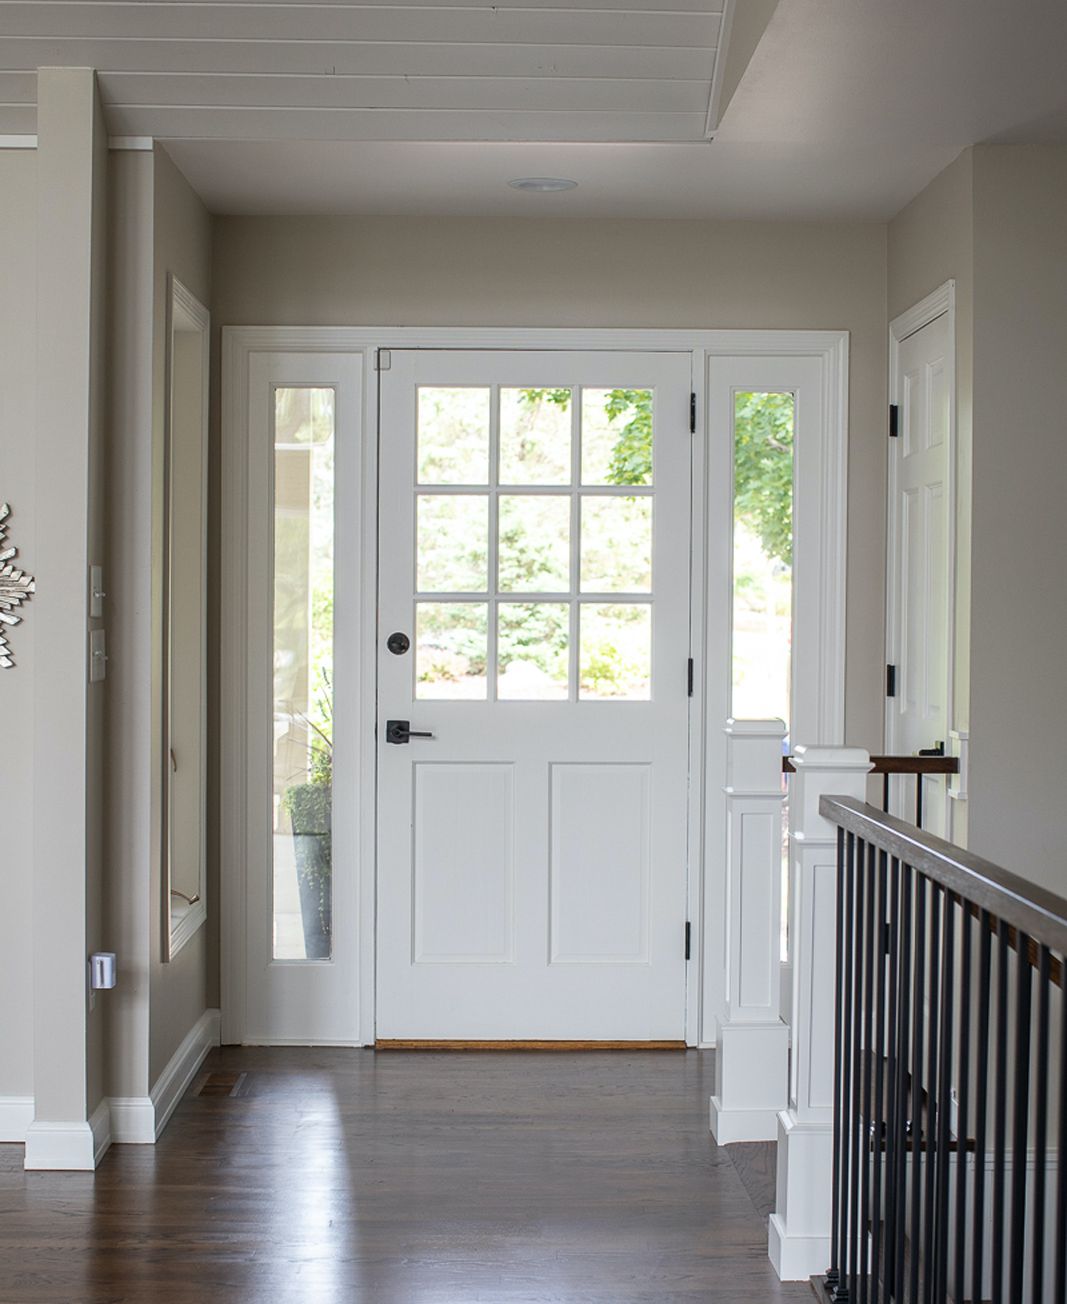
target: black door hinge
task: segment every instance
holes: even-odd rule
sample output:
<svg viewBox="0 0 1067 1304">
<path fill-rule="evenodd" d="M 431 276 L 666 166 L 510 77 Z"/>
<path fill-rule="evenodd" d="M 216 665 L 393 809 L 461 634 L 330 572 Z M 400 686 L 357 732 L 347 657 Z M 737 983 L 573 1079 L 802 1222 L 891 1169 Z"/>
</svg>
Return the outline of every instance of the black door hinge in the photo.
<svg viewBox="0 0 1067 1304">
<path fill-rule="evenodd" d="M 687 667 L 687 693 L 689 697 L 693 697 L 694 687 L 694 659 L 689 657 Z"/>
<path fill-rule="evenodd" d="M 691 392 L 690 401 L 690 433 L 695 435 L 696 431 L 697 403 L 697 397 L 695 392 Z"/>
<path fill-rule="evenodd" d="M 887 664 L 886 669 L 886 696 L 891 698 L 896 696 L 896 677 L 897 667 L 893 664 Z"/>
<path fill-rule="evenodd" d="M 691 959 L 691 925 L 690 921 L 686 921 L 685 926 L 685 960 L 688 961 Z"/>
<path fill-rule="evenodd" d="M 897 404 L 889 404 L 889 437 L 894 438 L 899 437 L 899 408 Z"/>
</svg>

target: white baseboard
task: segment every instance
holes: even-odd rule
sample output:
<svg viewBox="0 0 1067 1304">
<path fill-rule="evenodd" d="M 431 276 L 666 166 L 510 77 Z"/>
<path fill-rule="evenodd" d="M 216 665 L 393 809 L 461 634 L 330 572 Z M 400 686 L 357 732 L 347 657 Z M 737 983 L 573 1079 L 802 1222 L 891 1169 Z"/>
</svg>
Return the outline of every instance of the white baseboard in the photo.
<svg viewBox="0 0 1067 1304">
<path fill-rule="evenodd" d="M 709 1129 L 716 1143 L 720 1146 L 742 1142 L 770 1141 L 777 1139 L 777 1109 L 770 1108 L 742 1109 L 724 1107 L 719 1097 L 713 1096 L 710 1101 Z"/>
<path fill-rule="evenodd" d="M 827 1271 L 830 1260 L 830 1237 L 788 1235 L 782 1222 L 777 1213 L 772 1213 L 769 1220 L 768 1237 L 769 1257 L 780 1280 L 789 1281 L 806 1281 Z"/>
<path fill-rule="evenodd" d="M 28 1129 L 34 1118 L 34 1098 L 30 1096 L 0 1096 L 0 1143 L 18 1143 L 25 1142 Z"/>
<path fill-rule="evenodd" d="M 87 1122 L 61 1122 L 33 1121 L 27 1129 L 24 1168 L 33 1171 L 93 1171 L 111 1144 L 110 1113 L 108 1102 L 104 1099 Z"/>
<path fill-rule="evenodd" d="M 110 1106 L 112 1141 L 117 1144 L 152 1144 L 156 1141 L 155 1107 L 150 1096 L 138 1097 L 111 1097 L 108 1102 Z"/>
<path fill-rule="evenodd" d="M 155 1141 L 162 1132 L 183 1095 L 188 1088 L 209 1051 L 221 1044 L 221 1015 L 219 1009 L 209 1009 L 204 1012 L 184 1039 L 151 1089 L 150 1100 L 154 1113 L 154 1134 L 150 1139 L 150 1143 Z"/>
</svg>

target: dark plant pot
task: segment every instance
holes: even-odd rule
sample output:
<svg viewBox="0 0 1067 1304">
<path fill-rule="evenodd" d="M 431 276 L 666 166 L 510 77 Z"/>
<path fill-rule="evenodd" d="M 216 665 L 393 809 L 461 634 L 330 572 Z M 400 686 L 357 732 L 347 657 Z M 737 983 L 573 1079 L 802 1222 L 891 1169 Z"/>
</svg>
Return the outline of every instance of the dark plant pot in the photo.
<svg viewBox="0 0 1067 1304">
<path fill-rule="evenodd" d="M 304 784 L 287 790 L 285 801 L 291 818 L 306 955 L 307 959 L 329 959 L 331 954 L 332 910 L 332 789 L 326 784 Z"/>
</svg>

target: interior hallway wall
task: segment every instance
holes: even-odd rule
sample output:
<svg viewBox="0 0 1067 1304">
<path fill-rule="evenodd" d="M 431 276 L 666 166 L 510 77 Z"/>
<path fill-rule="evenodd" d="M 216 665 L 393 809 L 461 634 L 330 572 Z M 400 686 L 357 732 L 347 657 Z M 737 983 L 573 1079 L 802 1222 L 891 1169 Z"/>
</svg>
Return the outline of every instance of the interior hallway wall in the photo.
<svg viewBox="0 0 1067 1304">
<path fill-rule="evenodd" d="M 1067 869 L 1063 833 L 1063 747 L 1067 732 L 1067 697 L 1064 692 L 1064 648 L 1067 643 L 1067 584 L 1062 573 L 1067 540 L 1067 419 L 1061 383 L 1067 352 L 1067 146 L 981 146 L 974 149 L 974 277 L 973 586 L 970 831 L 972 849 L 1067 897 Z"/>
<path fill-rule="evenodd" d="M 152 398 L 152 556 L 153 560 L 152 663 L 156 676 L 161 663 L 163 520 L 163 453 L 167 399 L 167 348 L 168 274 L 176 276 L 210 311 L 212 304 L 212 222 L 203 204 L 161 146 L 154 150 L 154 234 Z M 154 1083 L 182 1041 L 207 1008 L 217 1006 L 218 898 L 217 883 L 209 883 L 208 921 L 167 965 L 162 962 L 160 926 L 151 927 L 150 965 L 151 995 L 149 1061 L 150 1083 Z M 161 903 L 163 890 L 159 846 L 159 797 L 162 787 L 162 721 L 158 691 L 153 694 L 154 706 L 152 760 L 153 826 L 154 834 L 150 902 Z"/>
<path fill-rule="evenodd" d="M 32 600 L 23 607 L 24 622 L 8 633 L 16 668 L 0 671 L 0 822 L 5 846 L 1 873 L 5 905 L 0 914 L 0 989 L 7 994 L 0 1013 L 0 1141 L 17 1140 L 32 1116 L 33 1064 L 32 918 L 34 773 L 33 764 L 34 623 Z M 33 574 L 35 549 L 36 227 L 36 151 L 0 149 L 0 360 L 0 502 L 9 501 L 12 511 L 8 543 L 20 549 L 14 563 Z"/>
<path fill-rule="evenodd" d="M 298 218 L 222 218 L 215 222 L 215 324 L 659 328 L 846 328 L 851 334 L 846 741 L 878 751 L 882 737 L 883 539 L 885 464 L 885 226 L 873 224 L 538 219 Z"/>
</svg>

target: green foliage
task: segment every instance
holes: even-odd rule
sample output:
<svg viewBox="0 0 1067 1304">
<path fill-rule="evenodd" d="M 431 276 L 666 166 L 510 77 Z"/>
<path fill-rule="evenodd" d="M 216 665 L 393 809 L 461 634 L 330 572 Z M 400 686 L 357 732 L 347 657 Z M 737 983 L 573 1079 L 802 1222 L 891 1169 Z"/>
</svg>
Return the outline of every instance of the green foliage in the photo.
<svg viewBox="0 0 1067 1304">
<path fill-rule="evenodd" d="M 766 553 L 786 566 L 792 566 L 793 530 L 793 484 L 794 396 L 790 393 L 743 393 L 735 395 L 735 512 L 759 538 Z"/>
<path fill-rule="evenodd" d="M 646 485 L 652 483 L 653 453 L 653 390 L 614 389 L 609 391 L 605 406 L 605 413 L 613 423 L 622 420 L 624 422 L 613 447 L 607 475 L 609 483 L 617 485 Z"/>
</svg>

